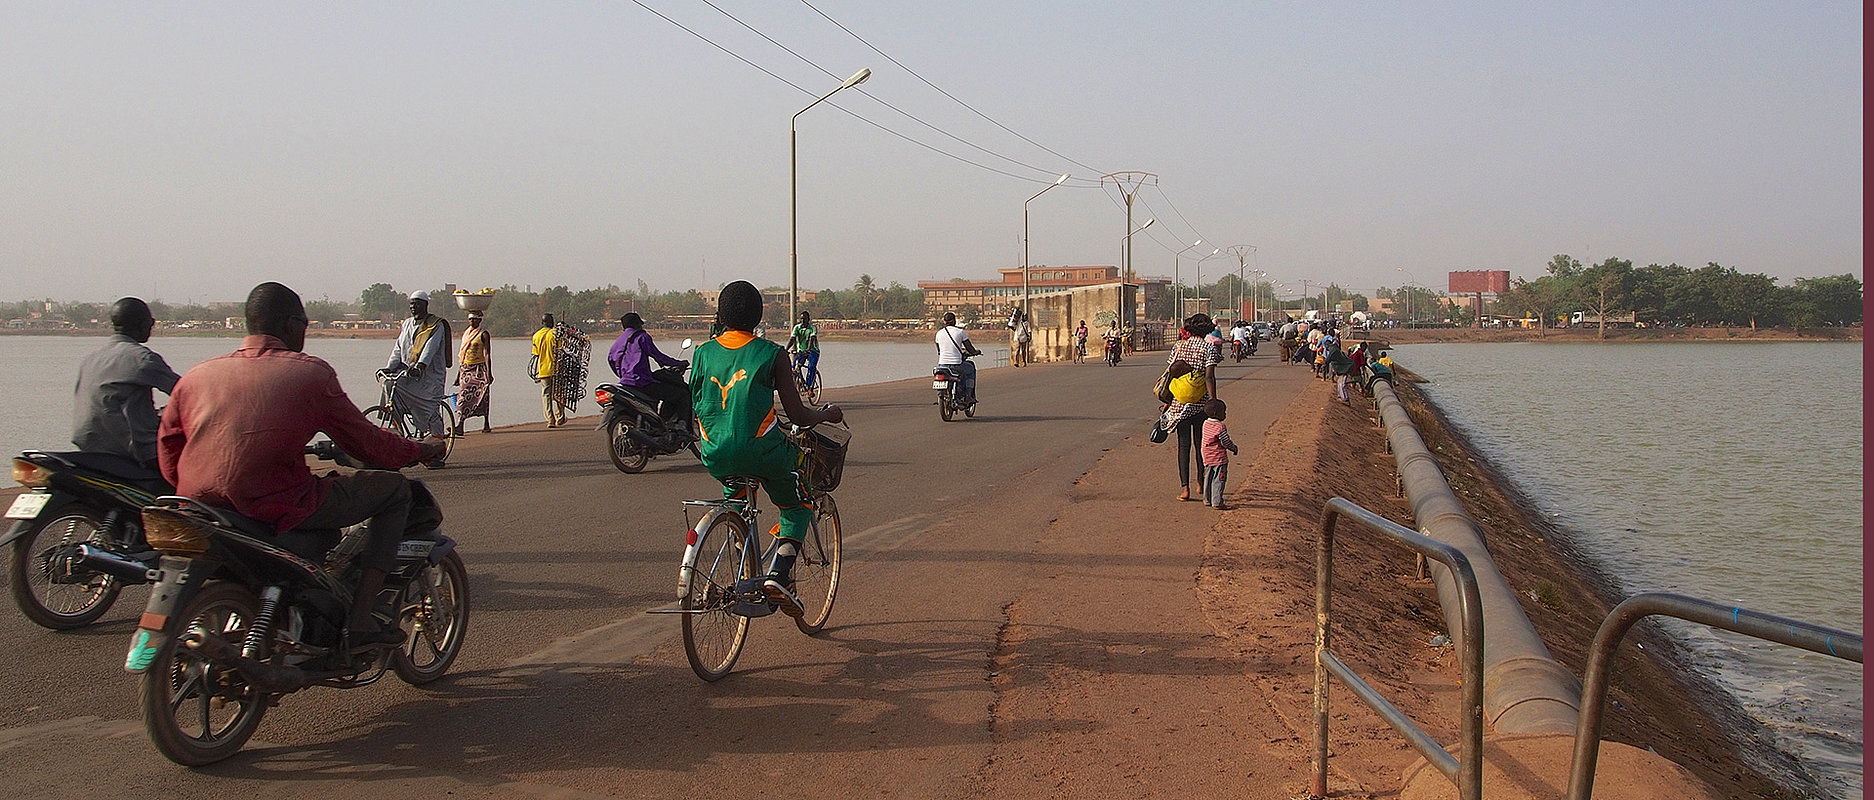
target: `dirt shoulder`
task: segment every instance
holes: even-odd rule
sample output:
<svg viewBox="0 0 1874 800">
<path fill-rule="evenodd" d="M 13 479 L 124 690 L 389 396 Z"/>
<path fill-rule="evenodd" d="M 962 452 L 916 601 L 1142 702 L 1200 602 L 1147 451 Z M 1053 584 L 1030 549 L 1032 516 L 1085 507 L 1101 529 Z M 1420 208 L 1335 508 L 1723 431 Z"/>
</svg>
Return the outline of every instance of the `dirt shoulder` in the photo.
<svg viewBox="0 0 1874 800">
<path fill-rule="evenodd" d="M 1338 495 L 1411 528 L 1410 510 L 1396 491 L 1392 462 L 1371 404 L 1324 403 L 1325 388 L 1303 392 L 1268 430 L 1260 455 L 1246 463 L 1238 482 L 1239 509 L 1226 514 L 1209 538 L 1200 588 L 1211 623 L 1253 670 L 1249 676 L 1303 739 L 1310 739 L 1315 545 L 1321 510 L 1328 498 Z M 1431 581 L 1416 579 L 1412 556 L 1390 544 L 1350 533 L 1338 537 L 1334 565 L 1334 651 L 1442 742 L 1456 741 L 1457 664 L 1450 647 L 1430 644 L 1444 630 Z M 1402 383 L 1400 393 L 1527 613 L 1556 658 L 1579 676 L 1595 629 L 1613 604 L 1612 583 L 1591 568 L 1568 538 L 1530 513 L 1532 507 L 1455 433 L 1412 387 Z M 1793 764 L 1760 745 L 1761 728 L 1721 692 L 1683 667 L 1673 644 L 1644 628 L 1629 636 L 1618 663 L 1604 738 L 1656 751 L 1691 771 L 1721 797 L 1790 797 L 1766 773 L 1795 782 Z M 1389 796 L 1417 756 L 1381 721 L 1336 683 L 1330 734 L 1337 780 L 1343 775 L 1379 796 Z"/>
</svg>

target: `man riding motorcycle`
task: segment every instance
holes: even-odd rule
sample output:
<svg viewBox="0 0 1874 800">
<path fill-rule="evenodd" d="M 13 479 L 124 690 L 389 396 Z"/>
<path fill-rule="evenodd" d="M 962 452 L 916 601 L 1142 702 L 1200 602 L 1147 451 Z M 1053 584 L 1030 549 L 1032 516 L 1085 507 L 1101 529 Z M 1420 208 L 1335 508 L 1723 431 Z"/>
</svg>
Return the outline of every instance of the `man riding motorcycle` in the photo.
<svg viewBox="0 0 1874 800">
<path fill-rule="evenodd" d="M 659 373 L 651 365 L 652 360 L 666 367 L 688 367 L 688 362 L 665 355 L 659 351 L 650 335 L 645 331 L 639 314 L 630 311 L 619 320 L 623 330 L 609 351 L 608 360 L 621 385 L 634 388 L 660 402 L 660 416 L 666 424 L 685 432 L 692 431 L 690 389 L 680 374 Z"/>
<path fill-rule="evenodd" d="M 153 389 L 170 393 L 179 378 L 161 357 L 146 346 L 155 322 L 146 302 L 134 297 L 124 297 L 115 302 L 109 311 L 113 333 L 104 346 L 87 357 L 80 365 L 74 396 L 73 443 L 83 452 L 113 454 L 153 470 L 156 462 L 156 437 L 160 420 L 153 399 Z"/>
<path fill-rule="evenodd" d="M 164 413 L 158 435 L 158 461 L 162 474 L 176 489 L 176 493 L 253 518 L 282 533 L 294 530 L 328 531 L 335 543 L 338 529 L 368 520 L 369 541 L 357 557 L 363 568 L 347 624 L 349 645 L 353 650 L 399 644 L 405 636 L 401 628 L 381 628 L 370 612 L 391 568 L 412 507 L 411 486 L 395 468 L 442 457 L 447 442 L 435 438 L 414 442 L 375 426 L 346 395 L 333 368 L 322 360 L 302 353 L 308 321 L 299 295 L 280 283 L 266 282 L 254 287 L 245 304 L 247 335 L 238 351 L 199 363 L 178 380 Z M 345 476 L 332 473 L 316 478 L 306 465 L 304 446 L 318 433 L 324 433 L 357 460 L 376 467 Z"/>
</svg>

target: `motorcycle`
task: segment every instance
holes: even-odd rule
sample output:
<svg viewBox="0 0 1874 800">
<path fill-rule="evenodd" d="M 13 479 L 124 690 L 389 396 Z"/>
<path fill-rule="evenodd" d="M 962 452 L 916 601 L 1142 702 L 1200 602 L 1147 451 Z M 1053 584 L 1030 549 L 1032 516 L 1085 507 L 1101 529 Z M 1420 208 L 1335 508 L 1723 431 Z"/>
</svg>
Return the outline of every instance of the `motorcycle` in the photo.
<svg viewBox="0 0 1874 800">
<path fill-rule="evenodd" d="M 8 583 L 16 604 L 29 620 L 47 629 L 64 630 L 87 626 L 109 611 L 124 586 L 146 584 L 159 555 L 144 542 L 140 513 L 143 506 L 172 491 L 159 474 L 120 456 L 99 453 L 25 451 L 13 461 L 12 478 L 29 490 L 16 497 L 4 516 L 14 522 L 0 544 L 13 550 L 8 569 Z M 89 551 L 91 567 L 80 563 L 79 553 Z"/>
<path fill-rule="evenodd" d="M 652 457 L 671 454 L 687 449 L 700 459 L 694 432 L 660 413 L 661 401 L 636 388 L 607 382 L 595 388 L 595 398 L 603 411 L 601 421 L 595 429 L 606 431 L 609 454 L 615 468 L 630 475 L 641 472 Z M 665 367 L 652 372 L 654 380 L 685 386 L 684 375 L 689 366 L 686 361 L 682 366 Z M 692 346 L 692 340 L 685 339 L 682 346 L 685 350 Z"/>
<path fill-rule="evenodd" d="M 939 364 L 933 368 L 932 379 L 933 388 L 938 392 L 938 405 L 941 419 L 946 422 L 952 421 L 956 413 L 960 411 L 967 417 L 974 417 L 976 399 L 964 397 L 962 372 L 959 366 Z"/>
<path fill-rule="evenodd" d="M 1105 342 L 1104 357 L 1109 366 L 1117 366 L 1121 359 L 1121 340 L 1113 337 L 1106 337 Z"/>
<path fill-rule="evenodd" d="M 336 547 L 327 548 L 332 532 L 276 532 L 266 524 L 181 496 L 163 496 L 142 511 L 148 544 L 161 553 L 157 580 L 126 655 L 125 669 L 139 676 L 139 699 L 146 730 L 159 752 L 179 765 L 200 766 L 234 756 L 256 730 L 266 710 L 284 696 L 315 685 L 346 689 L 372 685 L 389 670 L 412 686 L 440 679 L 459 654 L 469 617 L 468 578 L 454 542 L 440 530 L 441 513 L 421 480 L 411 480 L 412 523 L 400 544 L 375 615 L 381 625 L 401 627 L 407 635 L 402 645 L 355 649 L 348 647 L 345 626 L 361 566 L 353 562 L 368 536 L 363 524 L 344 529 Z M 350 463 L 334 444 L 323 441 L 306 449 L 320 458 Z"/>
</svg>

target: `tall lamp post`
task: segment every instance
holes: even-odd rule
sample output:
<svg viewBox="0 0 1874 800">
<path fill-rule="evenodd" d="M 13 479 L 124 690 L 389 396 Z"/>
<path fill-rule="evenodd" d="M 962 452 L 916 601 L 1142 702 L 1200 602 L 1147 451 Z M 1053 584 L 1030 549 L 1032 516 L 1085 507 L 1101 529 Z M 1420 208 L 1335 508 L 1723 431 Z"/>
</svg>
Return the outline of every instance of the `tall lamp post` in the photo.
<svg viewBox="0 0 1874 800">
<path fill-rule="evenodd" d="M 1208 314 L 1213 309 L 1208 297 L 1204 296 L 1201 279 L 1201 264 L 1205 261 L 1218 256 L 1223 252 L 1218 248 L 1196 260 L 1194 279 L 1196 283 L 1196 289 L 1200 300 L 1205 302 L 1206 307 L 1203 313 Z"/>
<path fill-rule="evenodd" d="M 1023 206 L 1023 228 L 1022 232 L 1023 252 L 1023 289 L 1022 312 L 1025 319 L 1029 317 L 1031 312 L 1029 306 L 1030 283 L 1029 270 L 1029 228 L 1028 203 L 1050 190 L 1064 183 L 1071 175 L 1064 173 L 1053 183 L 1025 200 Z M 1030 325 L 1032 330 L 1032 321 Z"/>
<path fill-rule="evenodd" d="M 1414 321 L 1412 312 L 1413 294 L 1408 288 L 1407 295 L 1408 308 L 1407 321 L 1407 327 L 1410 327 L 1412 322 Z M 1401 267 L 1394 268 L 1403 274 L 1411 281 L 1415 281 L 1415 276 Z M 1408 287 L 1412 284 L 1408 283 Z"/>
<path fill-rule="evenodd" d="M 1181 279 L 1181 258 L 1182 254 L 1196 248 L 1204 241 L 1200 238 L 1191 243 L 1191 245 L 1174 253 L 1174 319 L 1181 320 L 1183 316 L 1183 303 Z"/>
<path fill-rule="evenodd" d="M 1241 294 L 1240 284 L 1244 282 L 1248 257 L 1256 252 L 1256 246 L 1239 244 L 1227 248 L 1231 254 L 1236 255 L 1239 261 L 1239 286 L 1233 298 L 1233 303 L 1231 313 L 1232 318 L 1239 318 L 1241 314 L 1240 306 Z M 1252 320 L 1255 316 L 1254 311 L 1255 299 L 1252 293 Z"/>
<path fill-rule="evenodd" d="M 833 90 L 820 97 L 790 118 L 790 264 L 789 325 L 797 320 L 798 280 L 798 261 L 797 256 L 798 222 L 797 139 L 795 123 L 799 116 L 829 98 L 838 91 L 859 85 L 871 76 L 870 68 L 862 68 Z"/>
<path fill-rule="evenodd" d="M 1129 275 L 1130 271 L 1129 257 L 1130 249 L 1130 241 L 1133 235 L 1150 227 L 1155 223 L 1155 218 L 1150 218 L 1138 228 L 1130 231 L 1122 238 L 1122 258 L 1127 264 L 1122 274 Z M 1119 294 L 1119 303 L 1117 320 L 1123 330 L 1130 320 L 1126 317 L 1127 281 L 1122 277 Z"/>
</svg>

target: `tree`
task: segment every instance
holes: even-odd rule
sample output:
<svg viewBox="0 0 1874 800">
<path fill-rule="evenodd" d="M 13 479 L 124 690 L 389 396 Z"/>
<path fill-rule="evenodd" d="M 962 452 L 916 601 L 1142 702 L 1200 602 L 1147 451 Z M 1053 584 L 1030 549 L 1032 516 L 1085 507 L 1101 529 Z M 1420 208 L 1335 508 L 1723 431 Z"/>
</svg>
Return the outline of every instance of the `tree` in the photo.
<svg viewBox="0 0 1874 800">
<path fill-rule="evenodd" d="M 1815 278 L 1798 278 L 1795 282 L 1795 288 L 1803 299 L 1812 305 L 1819 319 L 1833 325 L 1848 325 L 1864 321 L 1863 283 L 1851 274 L 1844 273 L 1840 275 Z"/>
<path fill-rule="evenodd" d="M 1600 320 L 1597 330 L 1597 338 L 1605 339 L 1606 319 L 1613 310 L 1626 307 L 1628 303 L 1628 294 L 1631 283 L 1632 263 L 1628 261 L 1609 257 L 1603 262 L 1580 273 L 1574 285 L 1574 299 L 1594 312 Z"/>
<path fill-rule="evenodd" d="M 877 292 L 874 280 L 869 274 L 862 274 L 853 287 L 858 294 L 861 305 L 861 317 L 869 312 L 870 304 Z"/>
<path fill-rule="evenodd" d="M 361 293 L 360 304 L 363 316 L 382 320 L 400 317 L 406 306 L 406 299 L 388 283 L 378 283 L 370 286 Z"/>
</svg>

